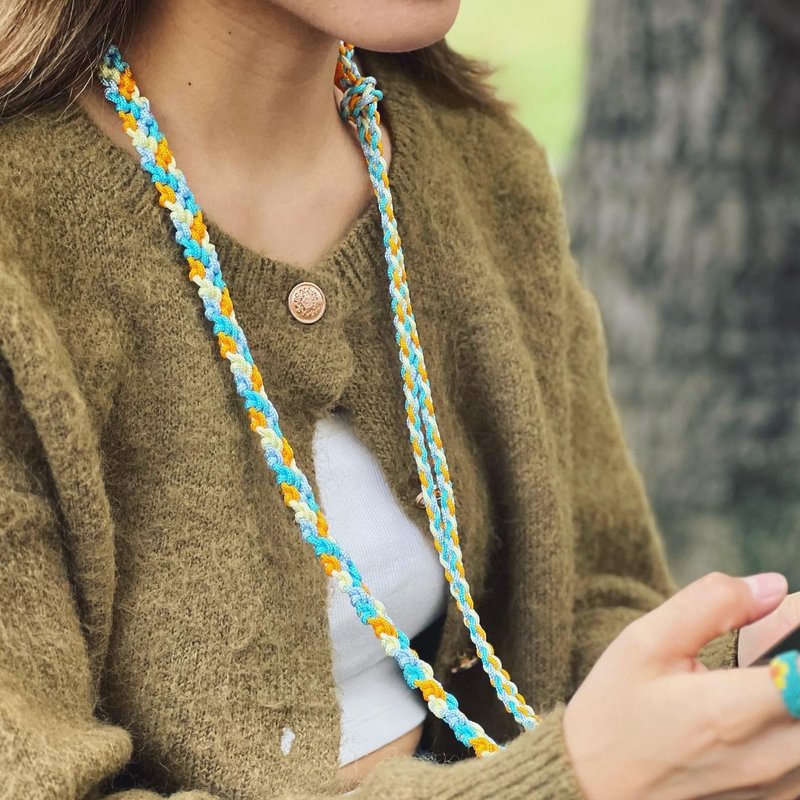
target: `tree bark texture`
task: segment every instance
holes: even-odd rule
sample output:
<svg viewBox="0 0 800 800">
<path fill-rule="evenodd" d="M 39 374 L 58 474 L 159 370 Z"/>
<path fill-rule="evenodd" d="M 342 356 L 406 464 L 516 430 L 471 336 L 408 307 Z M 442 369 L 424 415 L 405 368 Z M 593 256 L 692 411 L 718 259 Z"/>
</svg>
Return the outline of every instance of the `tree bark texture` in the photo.
<svg viewBox="0 0 800 800">
<path fill-rule="evenodd" d="M 786 0 L 595 0 L 591 19 L 583 123 L 564 183 L 574 251 L 601 307 L 608 337 L 612 385 L 635 458 L 643 473 L 677 576 L 684 581 L 715 568 L 740 573 L 765 569 L 783 570 L 800 589 L 800 1 Z"/>
</svg>

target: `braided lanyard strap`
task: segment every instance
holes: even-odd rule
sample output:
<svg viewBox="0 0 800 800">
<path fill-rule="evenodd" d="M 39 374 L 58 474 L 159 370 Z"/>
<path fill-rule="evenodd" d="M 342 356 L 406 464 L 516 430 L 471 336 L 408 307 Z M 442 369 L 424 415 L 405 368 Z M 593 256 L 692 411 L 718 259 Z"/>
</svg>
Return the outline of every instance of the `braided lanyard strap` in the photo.
<svg viewBox="0 0 800 800">
<path fill-rule="evenodd" d="M 406 635 L 395 626 L 381 602 L 373 597 L 352 560 L 329 534 L 327 523 L 304 473 L 297 467 L 291 446 L 282 433 L 277 412 L 266 394 L 261 374 L 254 364 L 243 329 L 238 325 L 229 291 L 224 282 L 215 247 L 210 241 L 201 210 L 174 159 L 167 142 L 117 47 L 110 45 L 97 69 L 108 100 L 112 103 L 158 192 L 160 205 L 169 211 L 179 245 L 189 266 L 188 278 L 197 286 L 207 320 L 211 321 L 221 357 L 228 360 L 237 392 L 243 400 L 251 429 L 259 436 L 264 455 L 287 506 L 292 511 L 304 541 L 309 542 L 327 575 L 347 594 L 361 622 L 371 627 L 386 653 L 397 661 L 407 685 L 420 690 L 430 710 L 453 730 L 457 740 L 480 756 L 494 752 L 500 747 L 459 709 L 457 701 L 434 677 L 432 667 L 418 656 Z M 345 82 L 342 114 L 354 114 L 382 218 L 396 329 L 403 375 L 409 429 L 435 543 L 447 578 L 486 669 L 504 706 L 527 728 L 534 727 L 539 718 L 526 706 L 495 656 L 473 609 L 457 539 L 452 493 L 411 308 L 389 190 L 388 176 L 381 150 L 377 100 L 381 96 L 372 78 L 360 78 L 352 61 L 352 47 L 341 44 L 337 80 Z M 432 436 L 438 487 L 448 506 L 444 515 L 434 498 L 425 440 L 420 430 L 420 418 L 425 422 L 426 435 Z M 447 526 L 441 535 L 443 517 Z"/>
<path fill-rule="evenodd" d="M 488 642 L 473 603 L 465 573 L 457 530 L 454 495 L 446 459 L 435 415 L 432 395 L 411 303 L 401 243 L 394 214 L 388 175 L 381 142 L 380 116 L 376 104 L 382 97 L 373 77 L 362 77 L 352 59 L 353 45 L 341 43 L 336 79 L 344 94 L 341 106 L 342 117 L 355 121 L 381 214 L 394 325 L 399 351 L 409 433 L 432 535 L 448 582 L 482 664 L 506 710 L 524 727 L 535 727 L 538 717 L 519 692 Z M 432 456 L 438 492 L 434 489 L 428 453 Z"/>
</svg>

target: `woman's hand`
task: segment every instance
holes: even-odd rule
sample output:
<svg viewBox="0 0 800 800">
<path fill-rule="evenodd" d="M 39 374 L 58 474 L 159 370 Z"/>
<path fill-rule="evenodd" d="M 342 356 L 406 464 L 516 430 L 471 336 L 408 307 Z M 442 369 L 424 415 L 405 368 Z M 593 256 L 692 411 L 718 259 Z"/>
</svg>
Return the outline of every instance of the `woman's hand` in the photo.
<svg viewBox="0 0 800 800">
<path fill-rule="evenodd" d="M 742 579 L 714 573 L 692 583 L 657 609 L 633 623 L 606 650 L 567 707 L 564 719 L 565 740 L 579 781 L 588 800 L 692 800 L 696 798 L 793 800 L 800 796 L 800 723 L 790 717 L 765 667 L 709 671 L 695 658 L 702 647 L 720 634 L 749 625 L 775 610 L 786 595 L 786 579 L 773 573 Z"/>
<path fill-rule="evenodd" d="M 738 664 L 743 667 L 748 666 L 763 653 L 793 629 L 800 623 L 800 592 L 787 596 L 776 610 L 756 622 L 741 629 L 739 636 L 738 649 Z"/>
</svg>

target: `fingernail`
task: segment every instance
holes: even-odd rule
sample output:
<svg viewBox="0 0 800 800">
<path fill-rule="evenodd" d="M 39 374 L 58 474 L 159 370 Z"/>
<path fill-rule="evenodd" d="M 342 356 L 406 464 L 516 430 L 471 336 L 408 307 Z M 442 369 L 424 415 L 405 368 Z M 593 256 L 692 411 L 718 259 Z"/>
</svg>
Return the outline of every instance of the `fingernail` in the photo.
<svg viewBox="0 0 800 800">
<path fill-rule="evenodd" d="M 786 593 L 788 589 L 787 579 L 782 574 L 773 572 L 767 572 L 745 577 L 743 580 L 748 584 L 755 599 L 762 601 L 772 600 Z"/>
</svg>

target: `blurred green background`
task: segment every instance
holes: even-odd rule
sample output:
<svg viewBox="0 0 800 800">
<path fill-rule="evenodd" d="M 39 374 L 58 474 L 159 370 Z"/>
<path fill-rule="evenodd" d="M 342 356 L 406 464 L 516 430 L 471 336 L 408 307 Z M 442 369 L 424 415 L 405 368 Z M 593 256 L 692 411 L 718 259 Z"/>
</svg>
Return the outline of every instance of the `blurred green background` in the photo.
<svg viewBox="0 0 800 800">
<path fill-rule="evenodd" d="M 515 103 L 517 116 L 547 149 L 553 162 L 559 167 L 564 165 L 578 119 L 584 58 L 584 38 L 589 2 L 583 0 L 463 0 L 458 18 L 447 38 L 451 45 L 465 54 L 484 59 L 497 68 L 494 80 L 502 97 Z"/>
</svg>

